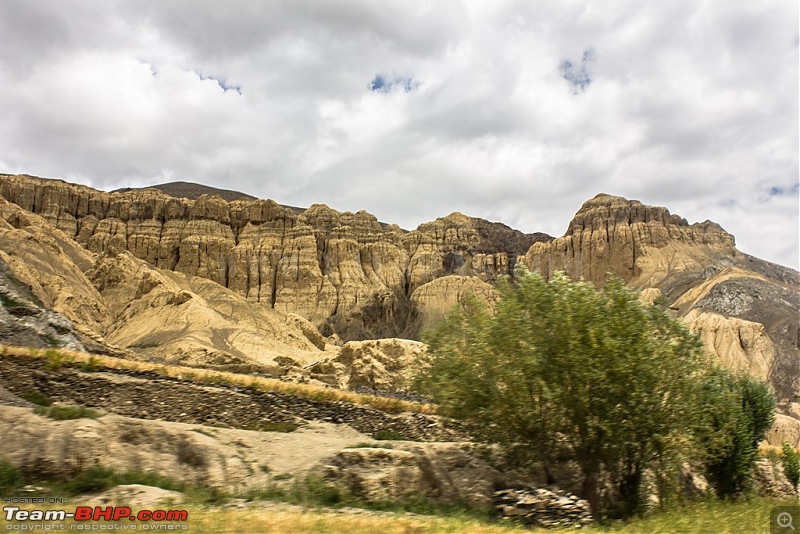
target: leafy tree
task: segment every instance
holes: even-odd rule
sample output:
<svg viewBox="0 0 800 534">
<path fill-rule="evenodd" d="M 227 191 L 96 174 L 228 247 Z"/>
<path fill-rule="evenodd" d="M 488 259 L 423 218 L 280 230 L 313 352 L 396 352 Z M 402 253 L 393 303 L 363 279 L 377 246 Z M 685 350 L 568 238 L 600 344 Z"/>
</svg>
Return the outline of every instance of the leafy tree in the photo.
<svg viewBox="0 0 800 534">
<path fill-rule="evenodd" d="M 752 475 L 758 455 L 758 445 L 774 421 L 776 401 L 765 383 L 745 373 L 735 373 L 722 368 L 716 368 L 707 373 L 702 387 L 701 402 L 703 409 L 696 433 L 704 450 L 706 476 L 720 498 L 734 498 L 743 494 L 749 489 Z"/>
<path fill-rule="evenodd" d="M 418 377 L 417 387 L 431 396 L 450 414 L 468 421 L 483 438 L 507 445 L 526 443 L 547 468 L 557 450 L 565 453 L 579 465 L 583 476 L 583 495 L 591 503 L 594 515 L 599 514 L 599 477 L 602 471 L 609 473 L 617 488 L 618 515 L 628 516 L 640 510 L 640 487 L 645 469 L 658 469 L 665 457 L 686 444 L 684 439 L 695 413 L 698 380 L 704 370 L 700 340 L 670 316 L 664 307 L 645 304 L 621 280 L 612 279 L 600 290 L 557 273 L 547 282 L 539 275 L 522 272 L 516 285 L 500 284 L 501 298 L 493 315 L 472 299 L 426 336 L 433 357 L 431 366 Z"/>
<path fill-rule="evenodd" d="M 784 442 L 782 445 L 782 463 L 785 475 L 787 479 L 796 491 L 798 490 L 798 486 L 800 483 L 800 454 L 788 443 Z"/>
</svg>

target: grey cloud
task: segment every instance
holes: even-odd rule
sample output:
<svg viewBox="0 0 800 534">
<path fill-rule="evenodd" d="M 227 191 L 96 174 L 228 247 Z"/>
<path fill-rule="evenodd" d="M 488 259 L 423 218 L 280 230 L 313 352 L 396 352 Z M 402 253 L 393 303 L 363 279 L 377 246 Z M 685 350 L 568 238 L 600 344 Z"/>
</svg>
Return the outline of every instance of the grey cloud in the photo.
<svg viewBox="0 0 800 534">
<path fill-rule="evenodd" d="M 58 10 L 42 0 L 0 2 L 4 44 L 0 52 L 0 171 L 18 171 L 68 179 L 107 188 L 181 179 L 233 188 L 298 206 L 322 201 L 340 209 L 365 209 L 407 228 L 456 210 L 504 222 L 523 229 L 560 235 L 581 203 L 601 191 L 662 205 L 692 220 L 714 219 L 735 235 L 743 251 L 797 267 L 798 209 L 797 194 L 770 194 L 771 187 L 790 192 L 798 179 L 797 4 L 776 1 L 757 5 L 701 4 L 688 0 L 656 4 L 629 0 L 609 6 L 579 2 L 478 1 L 406 2 L 248 2 L 64 1 Z M 387 93 L 368 90 L 377 73 L 401 84 Z M 575 99 L 569 91 L 591 76 L 591 85 Z M 561 59 L 572 59 L 567 81 L 557 67 Z M 596 47 L 598 58 L 581 63 L 588 44 Z M 420 82 L 412 91 L 400 90 L 406 82 Z"/>
</svg>

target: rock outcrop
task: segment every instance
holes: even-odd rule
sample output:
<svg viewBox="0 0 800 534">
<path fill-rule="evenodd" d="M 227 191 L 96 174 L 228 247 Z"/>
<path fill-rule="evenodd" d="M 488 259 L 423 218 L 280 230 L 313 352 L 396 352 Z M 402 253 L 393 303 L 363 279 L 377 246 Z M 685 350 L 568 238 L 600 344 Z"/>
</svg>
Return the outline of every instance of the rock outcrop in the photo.
<svg viewBox="0 0 800 534">
<path fill-rule="evenodd" d="M 495 469 L 479 458 L 471 444 L 451 443 L 430 443 L 422 444 L 393 442 L 383 446 L 376 442 L 373 447 L 361 447 L 342 450 L 320 462 L 314 470 L 331 483 L 344 487 L 352 494 L 368 502 L 384 502 L 401 503 L 424 497 L 432 501 L 443 504 L 457 504 L 479 509 L 487 509 L 491 504 L 495 484 L 505 484 L 507 475 Z"/>
<path fill-rule="evenodd" d="M 40 217 L 0 199 L 0 277 L 4 282 L 0 291 L 5 297 L 0 316 L 8 335 L 3 336 L 3 343 L 39 347 L 54 346 L 114 354 L 122 352 L 132 356 L 158 357 L 191 365 L 228 368 L 239 365 L 274 366 L 276 356 L 291 356 L 303 364 L 320 358 L 320 350 L 311 325 L 288 321 L 276 311 L 248 300 L 241 295 L 207 279 L 157 268 L 125 251 L 115 255 L 94 253 L 85 249 Z"/>
<path fill-rule="evenodd" d="M 387 339 L 347 342 L 335 357 L 327 357 L 307 367 L 311 377 L 342 389 L 379 392 L 395 392 L 408 390 L 411 373 L 426 363 L 427 349 L 423 343 L 411 340 Z"/>
</svg>

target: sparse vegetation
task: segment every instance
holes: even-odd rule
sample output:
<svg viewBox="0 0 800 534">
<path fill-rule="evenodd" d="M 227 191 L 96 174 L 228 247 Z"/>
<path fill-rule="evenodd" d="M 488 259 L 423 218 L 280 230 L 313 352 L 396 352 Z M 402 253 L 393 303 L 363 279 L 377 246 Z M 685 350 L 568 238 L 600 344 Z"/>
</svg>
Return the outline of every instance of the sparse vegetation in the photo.
<svg viewBox="0 0 800 534">
<path fill-rule="evenodd" d="M 15 467 L 8 461 L 6 459 L 0 458 L 0 494 L 8 495 L 10 491 L 22 486 L 24 484 L 25 478 L 20 470 Z"/>
<path fill-rule="evenodd" d="M 71 358 L 66 353 L 52 349 L 50 349 L 45 352 L 45 360 L 46 358 L 45 368 L 49 371 L 57 371 L 61 369 L 65 363 L 71 362 Z"/>
<path fill-rule="evenodd" d="M 276 422 L 268 421 L 260 421 L 256 422 L 253 422 L 244 427 L 245 430 L 249 430 L 263 432 L 276 432 L 287 433 L 295 431 L 300 426 L 297 423 L 281 421 Z"/>
<path fill-rule="evenodd" d="M 8 308 L 16 308 L 23 307 L 24 305 L 12 297 L 4 293 L 0 293 L 0 303 L 3 307 Z"/>
<path fill-rule="evenodd" d="M 49 398 L 40 393 L 35 391 L 25 392 L 20 395 L 20 396 L 27 401 L 33 404 L 46 407 L 52 405 L 53 401 Z"/>
<path fill-rule="evenodd" d="M 395 440 L 400 441 L 408 439 L 405 435 L 399 432 L 391 430 L 380 430 L 374 433 L 373 438 L 377 440 Z"/>
<path fill-rule="evenodd" d="M 80 364 L 81 371 L 86 372 L 96 372 L 102 369 L 102 365 L 98 359 L 94 356 L 90 356 L 88 360 Z"/>
<path fill-rule="evenodd" d="M 36 414 L 44 416 L 54 420 L 71 420 L 85 418 L 95 419 L 101 416 L 98 411 L 82 406 L 74 406 L 46 405 L 44 406 L 36 406 L 34 410 Z"/>
</svg>

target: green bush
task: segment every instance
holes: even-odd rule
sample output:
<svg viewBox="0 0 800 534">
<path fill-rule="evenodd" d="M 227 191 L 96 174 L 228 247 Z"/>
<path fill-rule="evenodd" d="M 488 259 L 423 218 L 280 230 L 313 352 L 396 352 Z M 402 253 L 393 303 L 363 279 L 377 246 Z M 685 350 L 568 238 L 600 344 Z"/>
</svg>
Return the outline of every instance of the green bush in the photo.
<svg viewBox="0 0 800 534">
<path fill-rule="evenodd" d="M 606 513 L 627 517 L 638 513 L 642 508 L 641 490 L 644 473 L 672 466 L 689 446 L 683 438 L 695 417 L 697 384 L 695 379 L 704 366 L 701 341 L 662 306 L 644 304 L 621 280 L 612 278 L 600 291 L 586 282 L 573 282 L 558 272 L 550 280 L 522 271 L 515 284 L 499 283 L 501 298 L 493 315 L 476 298 L 469 299 L 436 328 L 424 335 L 432 355 L 432 364 L 415 379 L 416 391 L 432 397 L 446 413 L 464 420 L 478 438 L 509 448 L 520 444 L 542 465 L 549 483 L 557 482 L 550 468 L 559 457 L 574 461 L 582 473 L 582 494 L 591 504 L 594 517 L 600 513 L 600 474 L 605 473 L 614 488 Z"/>
<path fill-rule="evenodd" d="M 787 479 L 796 491 L 798 490 L 798 486 L 800 483 L 800 454 L 788 443 L 782 443 L 782 463 L 785 475 Z"/>
<path fill-rule="evenodd" d="M 764 438 L 764 434 L 771 426 L 775 418 L 776 401 L 765 383 L 745 373 L 734 373 L 724 368 L 715 368 L 705 374 L 701 395 L 701 409 L 696 435 L 701 446 L 706 476 L 719 498 L 736 498 L 748 492 L 751 488 L 752 476 L 758 456 L 758 445 Z"/>
<path fill-rule="evenodd" d="M 10 491 L 20 487 L 25 484 L 25 478 L 20 470 L 13 466 L 11 463 L 4 459 L 0 458 L 0 494 L 8 494 Z"/>
</svg>

